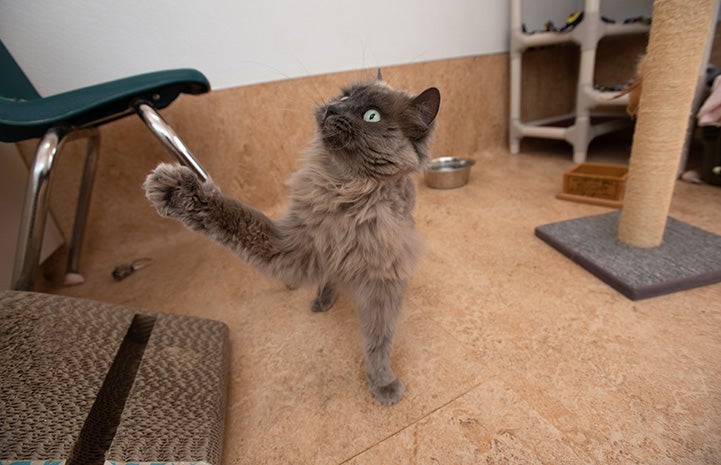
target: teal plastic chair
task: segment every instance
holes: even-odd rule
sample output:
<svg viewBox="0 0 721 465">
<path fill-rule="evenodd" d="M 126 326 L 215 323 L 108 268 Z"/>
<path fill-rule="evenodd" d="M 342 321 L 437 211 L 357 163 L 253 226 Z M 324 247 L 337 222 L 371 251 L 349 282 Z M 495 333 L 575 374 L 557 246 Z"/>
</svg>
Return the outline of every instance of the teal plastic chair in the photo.
<svg viewBox="0 0 721 465">
<path fill-rule="evenodd" d="M 32 290 L 34 276 L 38 265 L 48 207 L 50 181 L 53 176 L 53 169 L 64 142 L 72 138 L 87 137 L 88 145 L 69 249 L 66 280 L 82 281 L 78 268 L 99 149 L 99 125 L 136 113 L 176 159 L 193 170 L 205 181 L 209 176 L 173 130 L 156 111 L 171 104 L 181 94 L 201 94 L 210 91 L 209 82 L 202 73 L 193 69 L 178 69 L 148 73 L 83 88 L 47 97 L 40 96 L 4 45 L 0 43 L 0 141 L 9 143 L 36 138 L 40 138 L 29 173 L 13 271 L 13 288 L 17 290 Z"/>
</svg>

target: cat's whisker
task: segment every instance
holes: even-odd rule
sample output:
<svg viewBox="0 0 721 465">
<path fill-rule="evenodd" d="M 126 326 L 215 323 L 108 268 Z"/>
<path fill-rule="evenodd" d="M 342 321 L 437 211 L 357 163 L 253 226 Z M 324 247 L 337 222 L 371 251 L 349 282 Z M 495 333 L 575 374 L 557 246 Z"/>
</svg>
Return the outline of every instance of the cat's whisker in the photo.
<svg viewBox="0 0 721 465">
<path fill-rule="evenodd" d="M 324 106 L 326 104 L 323 99 L 323 94 L 318 87 L 316 83 L 315 79 L 303 79 L 306 81 L 310 82 L 312 88 L 316 95 L 321 101 Z M 306 76 L 310 76 L 312 74 L 309 69 L 305 66 L 304 62 L 298 57 L 296 55 L 296 60 L 298 64 L 302 67 L 305 72 Z M 317 101 L 313 100 L 313 103 L 317 105 Z"/>
<path fill-rule="evenodd" d="M 283 111 L 293 112 L 305 114 L 307 113 L 304 109 L 287 107 L 279 107 L 278 110 Z"/>
<path fill-rule="evenodd" d="M 303 93 L 314 106 L 318 106 L 317 98 L 320 98 L 322 102 L 322 95 L 320 91 L 314 83 L 310 84 L 307 81 L 314 81 L 304 78 L 296 79 L 296 83 L 299 81 L 303 83 L 299 87 Z M 296 76 L 292 76 L 273 66 L 265 63 L 254 61 L 246 61 L 248 60 L 240 62 L 260 66 L 270 70 L 276 73 L 286 79 L 290 80 L 298 77 Z M 305 71 L 307 75 L 311 74 L 302 62 L 298 62 Z M 296 111 L 306 111 L 300 108 Z M 309 84 L 311 87 L 311 93 L 308 88 Z"/>
</svg>

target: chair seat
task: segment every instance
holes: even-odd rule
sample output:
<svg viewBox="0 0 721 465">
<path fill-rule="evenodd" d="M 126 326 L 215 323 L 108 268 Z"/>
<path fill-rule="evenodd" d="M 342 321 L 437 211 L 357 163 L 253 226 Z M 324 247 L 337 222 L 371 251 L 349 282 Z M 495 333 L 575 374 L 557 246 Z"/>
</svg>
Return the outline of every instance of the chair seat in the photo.
<svg viewBox="0 0 721 465">
<path fill-rule="evenodd" d="M 103 122 L 127 111 L 134 100 L 140 98 L 148 100 L 156 109 L 162 109 L 171 103 L 180 93 L 201 94 L 210 90 L 210 84 L 203 74 L 193 69 L 176 69 L 143 74 L 91 86 L 43 98 L 27 100 L 17 100 L 0 97 L 0 142 L 15 142 L 32 138 L 40 137 L 52 126 L 63 123 L 79 127 L 87 125 L 96 126 L 98 121 Z"/>
</svg>

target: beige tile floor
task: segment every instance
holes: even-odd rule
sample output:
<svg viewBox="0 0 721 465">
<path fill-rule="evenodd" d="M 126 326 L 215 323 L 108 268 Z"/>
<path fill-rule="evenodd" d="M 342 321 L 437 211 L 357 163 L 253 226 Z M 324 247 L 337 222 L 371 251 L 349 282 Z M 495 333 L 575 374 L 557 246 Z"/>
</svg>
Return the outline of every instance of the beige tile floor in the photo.
<svg viewBox="0 0 721 465">
<path fill-rule="evenodd" d="M 607 208 L 556 200 L 563 172 L 571 166 L 568 146 L 550 143 L 533 146 L 517 157 L 500 148 L 478 152 L 470 183 L 460 190 L 438 191 L 420 185 L 416 219 L 426 242 L 426 254 L 408 294 L 394 352 L 394 369 L 406 382 L 407 392 L 401 403 L 386 409 L 375 402 L 366 388 L 356 314 L 343 296 L 327 314 L 311 314 L 312 288 L 292 291 L 252 270 L 219 245 L 144 211 L 137 214 L 146 223 L 140 240 L 126 241 L 122 230 L 99 246 L 92 240 L 81 262 L 88 283 L 72 288 L 44 283 L 44 291 L 221 320 L 230 327 L 231 369 L 223 465 L 280 464 L 721 464 L 721 283 L 644 301 L 630 301 L 535 237 L 533 228 L 546 223 L 608 212 Z M 721 187 L 677 183 L 670 215 L 721 235 Z M 118 284 L 109 277 L 114 265 L 143 256 L 153 257 L 152 265 Z M 590 159 L 599 162 L 614 151 L 601 148 Z M 280 214 L 283 204 L 268 213 Z"/>
</svg>

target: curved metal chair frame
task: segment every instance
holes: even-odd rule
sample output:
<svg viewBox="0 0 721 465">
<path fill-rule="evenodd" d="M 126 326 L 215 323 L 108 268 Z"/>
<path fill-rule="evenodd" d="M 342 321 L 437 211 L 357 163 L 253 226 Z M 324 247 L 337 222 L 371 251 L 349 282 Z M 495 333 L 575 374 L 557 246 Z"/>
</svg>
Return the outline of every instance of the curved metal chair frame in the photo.
<svg viewBox="0 0 721 465">
<path fill-rule="evenodd" d="M 210 177 L 172 128 L 156 111 L 167 106 L 181 93 L 198 94 L 210 91 L 208 80 L 199 72 L 191 69 L 170 70 L 139 75 L 44 98 L 39 96 L 8 51 L 0 41 L 0 60 L 5 78 L 0 80 L 0 141 L 13 142 L 40 137 L 29 173 L 19 232 L 13 271 L 13 289 L 18 290 L 32 290 L 34 276 L 38 266 L 54 169 L 64 142 L 79 137 L 87 137 L 87 149 L 69 249 L 67 273 L 78 274 L 81 249 L 87 221 L 100 144 L 98 126 L 134 113 L 138 115 L 149 129 L 179 162 L 189 167 L 204 181 Z"/>
</svg>

